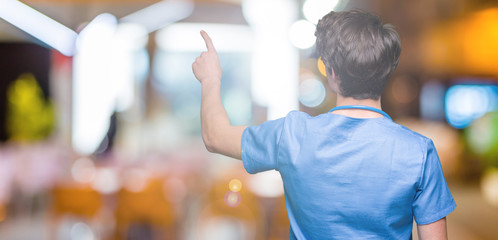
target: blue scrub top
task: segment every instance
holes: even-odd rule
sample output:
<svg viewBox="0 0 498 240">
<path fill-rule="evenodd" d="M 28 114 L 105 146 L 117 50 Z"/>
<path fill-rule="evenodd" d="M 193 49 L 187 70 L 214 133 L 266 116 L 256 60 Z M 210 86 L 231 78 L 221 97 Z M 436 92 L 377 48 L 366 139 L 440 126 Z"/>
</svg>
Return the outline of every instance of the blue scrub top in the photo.
<svg viewBox="0 0 498 240">
<path fill-rule="evenodd" d="M 455 209 L 456 205 L 446 183 L 438 156 L 432 141 L 425 137 L 395 123 L 386 117 L 363 119 L 354 118 L 332 113 L 326 113 L 312 118 L 304 112 L 292 111 L 284 118 L 266 122 L 258 126 L 248 127 L 243 133 L 241 142 L 243 163 L 247 172 L 252 173 L 275 169 L 280 172 L 284 185 L 287 210 L 291 227 L 290 239 L 411 239 L 413 219 L 420 225 L 434 222 L 444 217 Z"/>
</svg>

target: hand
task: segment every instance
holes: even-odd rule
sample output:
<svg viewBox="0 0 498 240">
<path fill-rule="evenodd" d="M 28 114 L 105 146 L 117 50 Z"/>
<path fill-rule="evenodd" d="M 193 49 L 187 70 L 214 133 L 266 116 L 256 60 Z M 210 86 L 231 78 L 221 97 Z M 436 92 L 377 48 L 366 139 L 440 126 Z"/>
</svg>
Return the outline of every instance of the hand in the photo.
<svg viewBox="0 0 498 240">
<path fill-rule="evenodd" d="M 218 56 L 211 39 L 207 33 L 203 29 L 200 33 L 204 40 L 207 48 L 207 52 L 202 52 L 200 56 L 196 58 L 195 62 L 192 65 L 192 69 L 195 76 L 201 83 L 205 83 L 208 81 L 220 81 L 222 74 L 222 70 L 219 61 Z"/>
</svg>

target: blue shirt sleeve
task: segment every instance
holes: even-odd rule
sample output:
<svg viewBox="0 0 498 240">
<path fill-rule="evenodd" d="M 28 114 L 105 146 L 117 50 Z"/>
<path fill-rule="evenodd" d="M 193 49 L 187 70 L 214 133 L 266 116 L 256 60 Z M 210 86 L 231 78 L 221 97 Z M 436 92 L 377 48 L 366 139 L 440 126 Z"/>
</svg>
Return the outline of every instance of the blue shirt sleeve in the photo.
<svg viewBox="0 0 498 240">
<path fill-rule="evenodd" d="M 241 143 L 241 152 L 243 164 L 247 172 L 252 174 L 268 170 L 277 169 L 277 160 L 279 145 L 283 127 L 285 122 L 285 118 L 281 118 L 274 120 L 265 122 L 258 126 L 247 127 L 242 134 Z"/>
<path fill-rule="evenodd" d="M 428 224 L 441 219 L 450 213 L 455 209 L 456 204 L 451 194 L 444 177 L 440 161 L 436 150 L 432 141 L 427 139 L 427 149 L 425 162 L 423 164 L 422 174 L 420 178 L 419 186 L 416 193 L 414 201 L 412 206 L 415 219 L 418 225 Z"/>
</svg>

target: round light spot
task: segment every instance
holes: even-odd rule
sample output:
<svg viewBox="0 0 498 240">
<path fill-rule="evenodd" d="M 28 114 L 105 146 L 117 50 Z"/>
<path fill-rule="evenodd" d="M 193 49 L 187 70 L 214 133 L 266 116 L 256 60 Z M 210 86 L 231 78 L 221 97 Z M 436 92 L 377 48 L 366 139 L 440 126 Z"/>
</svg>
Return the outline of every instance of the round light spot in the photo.
<svg viewBox="0 0 498 240">
<path fill-rule="evenodd" d="M 121 186 L 121 184 L 119 180 L 117 170 L 114 169 L 109 167 L 104 167 L 106 168 L 100 168 L 96 170 L 95 180 L 91 183 L 93 188 L 101 193 L 106 194 L 111 194 L 117 192 Z"/>
<path fill-rule="evenodd" d="M 489 204 L 493 206 L 498 207 L 498 168 L 489 168 L 484 174 L 482 177 L 481 182 L 481 190 L 484 198 Z"/>
<path fill-rule="evenodd" d="M 241 201 L 241 197 L 240 193 L 236 192 L 229 191 L 225 194 L 224 198 L 225 204 L 230 207 L 235 207 L 239 205 Z"/>
<path fill-rule="evenodd" d="M 86 224 L 82 222 L 78 222 L 71 227 L 70 232 L 71 240 L 94 240 L 95 238 L 94 234 L 90 227 Z"/>
<path fill-rule="evenodd" d="M 461 85 L 454 85 L 448 89 L 445 98 L 445 110 L 448 123 L 452 126 L 460 129 L 466 127 L 474 121 L 488 112 L 496 110 L 495 104 L 497 95 L 495 93 L 498 89 L 496 86 L 484 85 L 469 85 L 463 84 Z"/>
<path fill-rule="evenodd" d="M 325 87 L 322 82 L 314 78 L 310 78 L 312 79 L 307 79 L 301 82 L 300 86 L 299 87 L 299 100 L 304 106 L 311 107 L 316 107 L 322 103 L 325 99 L 326 94 L 326 90 Z"/>
<path fill-rule="evenodd" d="M 304 4 L 303 5 L 303 13 L 306 19 L 311 22 L 315 24 L 317 24 L 320 19 L 331 11 L 338 5 L 339 1 L 340 0 L 306 0 Z"/>
<path fill-rule="evenodd" d="M 492 153 L 493 148 L 496 144 L 492 139 L 498 139 L 498 131 L 494 130 L 493 125 L 493 117 L 492 113 L 488 113 L 472 122 L 467 131 L 467 138 L 469 143 L 469 147 L 476 153 L 480 155 L 484 155 Z M 498 111 L 495 118 L 498 119 Z"/>
<path fill-rule="evenodd" d="M 311 47 L 315 44 L 316 38 L 314 34 L 316 28 L 314 24 L 305 20 L 299 20 L 292 24 L 289 34 L 291 43 L 296 47 L 302 49 L 307 49 Z"/>
<path fill-rule="evenodd" d="M 84 157 L 76 160 L 73 164 L 71 168 L 71 174 L 74 180 L 81 183 L 88 183 L 92 181 L 95 177 L 96 173 L 96 170 L 93 161 L 88 158 Z"/>
<path fill-rule="evenodd" d="M 233 192 L 239 192 L 241 190 L 242 186 L 242 184 L 240 180 L 236 179 L 232 179 L 229 183 L 229 189 Z"/>
</svg>

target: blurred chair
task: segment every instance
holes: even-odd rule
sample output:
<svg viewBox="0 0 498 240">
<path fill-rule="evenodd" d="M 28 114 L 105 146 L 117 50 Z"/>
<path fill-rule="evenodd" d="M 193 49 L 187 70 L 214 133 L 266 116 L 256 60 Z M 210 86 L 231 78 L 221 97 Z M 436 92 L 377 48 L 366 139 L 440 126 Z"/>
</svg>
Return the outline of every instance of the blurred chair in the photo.
<svg viewBox="0 0 498 240">
<path fill-rule="evenodd" d="M 229 183 L 232 178 L 224 178 L 215 181 L 206 197 L 205 204 L 200 204 L 203 206 L 197 221 L 197 226 L 195 239 L 209 240 L 214 239 L 220 240 L 227 239 L 242 239 L 240 240 L 264 239 L 265 234 L 264 217 L 264 212 L 256 196 L 242 186 L 239 192 L 234 192 L 229 189 Z"/>
<path fill-rule="evenodd" d="M 50 229 L 48 239 L 57 239 L 59 229 L 64 218 L 67 217 L 76 219 L 80 219 L 88 223 L 92 223 L 98 216 L 103 204 L 103 201 L 100 193 L 93 189 L 88 185 L 72 184 L 70 185 L 57 185 L 52 189 L 51 194 L 52 203 L 49 216 L 50 220 Z"/>
<path fill-rule="evenodd" d="M 99 210 L 102 203 L 102 199 L 99 192 L 93 189 L 89 186 L 57 186 L 52 190 L 53 204 L 53 214 L 59 215 L 70 214 L 87 218 L 91 218 L 95 216 Z"/>
<path fill-rule="evenodd" d="M 117 193 L 117 204 L 115 210 L 116 228 L 115 239 L 137 239 L 141 240 L 148 239 L 175 239 L 176 230 L 174 226 L 175 220 L 174 213 L 170 204 L 165 197 L 164 186 L 164 179 L 158 178 L 153 179 L 149 179 L 143 188 L 136 191 L 131 191 L 124 188 Z"/>
<path fill-rule="evenodd" d="M 6 218 L 7 212 L 6 214 L 6 209 L 5 205 L 1 202 L 0 203 L 0 223 L 4 221 Z"/>
</svg>

